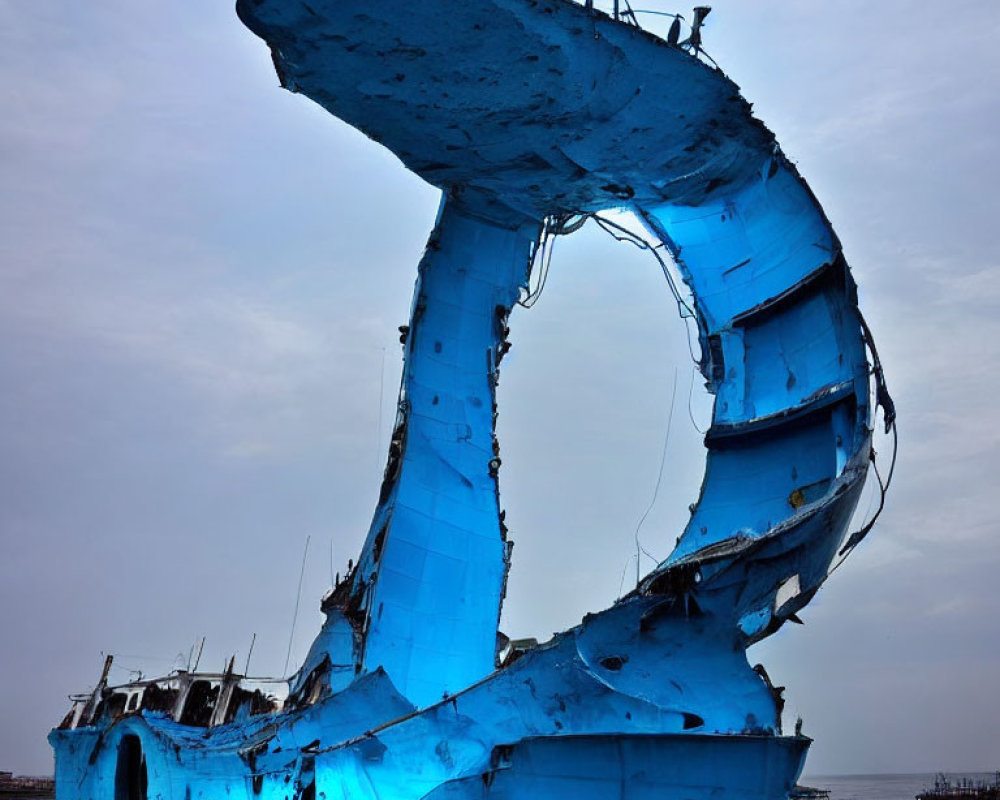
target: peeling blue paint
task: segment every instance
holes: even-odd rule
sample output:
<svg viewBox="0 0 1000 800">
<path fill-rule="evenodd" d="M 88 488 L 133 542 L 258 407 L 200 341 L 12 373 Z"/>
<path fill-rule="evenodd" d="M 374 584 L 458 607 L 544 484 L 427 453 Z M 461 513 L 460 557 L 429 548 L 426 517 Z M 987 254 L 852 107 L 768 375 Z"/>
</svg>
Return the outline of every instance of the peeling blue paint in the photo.
<svg viewBox="0 0 1000 800">
<path fill-rule="evenodd" d="M 408 326 L 402 329 L 404 365 L 395 427 L 380 496 L 360 559 L 322 601 L 327 618 L 301 669 L 281 686 L 256 685 L 232 671 L 212 676 L 183 673 L 113 688 L 102 681 L 49 737 L 56 753 L 58 798 L 72 798 L 513 798 L 787 798 L 810 740 L 782 733 L 780 690 L 746 660 L 746 647 L 796 618 L 837 562 L 864 534 L 847 531 L 871 461 L 872 407 L 866 344 L 874 356 L 878 398 L 889 429 L 894 415 L 841 245 L 808 187 L 727 76 L 700 60 L 697 47 L 668 44 L 630 24 L 565 0 L 477 0 L 455 5 L 379 0 L 238 0 L 238 15 L 269 45 L 280 80 L 391 149 L 410 168 L 445 192 L 419 271 Z M 496 632 L 512 550 L 500 504 L 496 390 L 513 310 L 524 298 L 547 239 L 608 208 L 632 211 L 657 246 L 663 245 L 691 294 L 706 386 L 716 396 L 705 477 L 698 501 L 673 553 L 617 603 L 546 643 L 508 642 Z"/>
</svg>

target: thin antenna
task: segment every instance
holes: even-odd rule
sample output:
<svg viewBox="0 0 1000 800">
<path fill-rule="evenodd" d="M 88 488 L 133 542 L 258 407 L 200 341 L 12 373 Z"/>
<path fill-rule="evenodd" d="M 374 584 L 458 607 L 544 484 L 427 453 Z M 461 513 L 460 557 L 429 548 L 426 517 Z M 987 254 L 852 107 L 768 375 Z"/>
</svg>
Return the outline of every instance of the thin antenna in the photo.
<svg viewBox="0 0 1000 800">
<path fill-rule="evenodd" d="M 300 574 L 296 599 L 295 607 L 288 646 L 286 654 L 286 659 L 282 675 L 286 678 L 294 637 L 294 633 L 300 602 L 302 585 L 303 581 L 307 555 L 311 536 L 307 536 Z"/>
<path fill-rule="evenodd" d="M 639 532 L 648 515 L 654 507 L 661 484 L 668 446 L 675 401 L 677 384 L 677 367 L 674 371 L 671 398 L 666 429 L 658 475 L 654 490 L 653 496 L 648 507 L 638 522 L 635 532 L 636 556 L 636 585 L 638 586 L 640 579 L 640 566 L 641 552 L 652 558 L 650 554 L 642 548 L 639 537 Z"/>
<path fill-rule="evenodd" d="M 331 587 L 336 587 L 336 583 L 334 575 L 334 553 L 333 540 L 331 536 L 330 543 L 330 571 Z"/>
<path fill-rule="evenodd" d="M 633 556 L 629 555 L 623 568 L 617 597 L 620 599 L 622 596 L 625 578 L 628 570 L 629 564 Z"/>
<path fill-rule="evenodd" d="M 207 637 L 203 636 L 199 647 L 198 654 L 193 667 L 192 672 L 197 672 L 198 667 L 202 654 L 206 638 Z"/>
<path fill-rule="evenodd" d="M 381 438 L 384 395 L 384 384 L 385 364 L 386 350 L 383 346 L 381 349 L 381 357 L 379 381 L 379 394 L 377 420 L 376 455 L 376 472 L 378 472 L 381 461 L 382 453 L 382 442 Z M 332 560 L 332 540 L 331 542 L 331 562 Z"/>
<path fill-rule="evenodd" d="M 251 644 L 249 649 L 244 672 L 244 676 L 249 675 L 249 670 L 250 660 L 255 642 L 256 638 L 256 632 L 254 632 L 252 638 Z"/>
</svg>

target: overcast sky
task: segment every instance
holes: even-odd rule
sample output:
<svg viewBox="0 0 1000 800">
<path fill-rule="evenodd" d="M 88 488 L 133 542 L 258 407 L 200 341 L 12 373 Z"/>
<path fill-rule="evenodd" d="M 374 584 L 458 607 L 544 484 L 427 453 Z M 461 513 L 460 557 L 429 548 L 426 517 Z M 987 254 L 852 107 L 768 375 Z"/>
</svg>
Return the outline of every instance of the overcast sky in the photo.
<svg viewBox="0 0 1000 800">
<path fill-rule="evenodd" d="M 204 635 L 203 669 L 219 669 L 233 652 L 241 666 L 256 632 L 251 674 L 279 674 L 284 664 L 304 546 L 311 536 L 292 659 L 296 667 L 321 620 L 317 600 L 361 545 L 376 498 L 401 361 L 395 326 L 405 322 L 416 268 L 439 197 L 384 150 L 304 99 L 279 89 L 265 46 L 240 25 L 229 2 L 0 0 L 0 634 L 0 769 L 51 774 L 46 733 L 68 709 L 67 694 L 92 687 L 106 651 L 117 654 L 113 680 L 170 671 Z M 875 530 L 802 615 L 805 622 L 750 651 L 788 691 L 788 710 L 816 740 L 806 769 L 810 774 L 994 769 L 1000 765 L 1000 532 L 995 521 L 1000 435 L 994 416 L 1000 381 L 1000 273 L 997 269 L 1000 86 L 1000 5 L 993 0 L 948 3 L 772 0 L 750 3 L 716 2 L 705 31 L 706 48 L 742 89 L 816 192 L 844 243 L 899 411 L 900 459 L 885 514 Z M 640 534 L 645 547 L 662 559 L 681 530 L 704 470 L 701 438 L 711 407 L 693 376 L 682 327 L 655 261 L 588 228 L 557 244 L 548 288 L 535 309 L 516 311 L 500 386 L 501 492 L 516 547 L 502 629 L 512 635 L 545 638 L 609 604 L 634 576 L 633 531 L 653 495 L 675 374 L 678 389 L 663 486 Z"/>
</svg>

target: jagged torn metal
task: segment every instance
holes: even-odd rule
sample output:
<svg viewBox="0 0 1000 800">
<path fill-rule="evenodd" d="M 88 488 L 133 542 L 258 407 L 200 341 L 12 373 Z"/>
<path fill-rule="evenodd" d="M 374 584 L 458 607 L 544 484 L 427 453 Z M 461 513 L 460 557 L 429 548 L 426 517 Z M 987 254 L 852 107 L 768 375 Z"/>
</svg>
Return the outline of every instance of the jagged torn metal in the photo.
<svg viewBox="0 0 1000 800">
<path fill-rule="evenodd" d="M 280 80 L 389 148 L 411 169 L 445 191 L 441 210 L 419 269 L 409 325 L 402 329 L 405 356 L 397 420 L 379 500 L 360 559 L 322 602 L 327 621 L 282 702 L 230 670 L 214 677 L 186 673 L 109 689 L 104 679 L 53 734 L 59 798 L 521 798 L 781 798 L 792 790 L 810 740 L 781 734 L 780 693 L 746 659 L 745 648 L 796 616 L 822 583 L 841 551 L 869 464 L 872 416 L 866 338 L 848 265 L 819 204 L 729 79 L 685 50 L 591 9 L 563 0 L 471 0 L 458 4 L 388 0 L 238 0 L 238 15 L 269 45 Z M 670 253 L 693 298 L 705 379 L 716 400 L 702 493 L 674 552 L 623 599 L 541 646 L 497 646 L 497 626 L 511 551 L 499 502 L 495 391 L 512 309 L 527 286 L 542 231 L 610 207 L 629 209 Z M 881 385 L 878 394 L 891 418 L 891 401 Z"/>
</svg>

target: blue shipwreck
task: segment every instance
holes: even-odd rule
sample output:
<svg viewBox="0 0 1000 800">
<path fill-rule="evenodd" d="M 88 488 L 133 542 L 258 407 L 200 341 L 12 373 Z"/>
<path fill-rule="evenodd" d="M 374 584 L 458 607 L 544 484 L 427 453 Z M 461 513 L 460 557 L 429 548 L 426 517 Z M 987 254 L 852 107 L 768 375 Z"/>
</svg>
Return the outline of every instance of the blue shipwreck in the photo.
<svg viewBox="0 0 1000 800">
<path fill-rule="evenodd" d="M 709 9 L 698 7 L 684 40 L 676 23 L 665 41 L 640 28 L 629 10 L 610 14 L 566 0 L 470 0 L 451 4 L 394 0 L 237 0 L 239 19 L 268 44 L 282 87 L 305 95 L 395 153 L 406 166 L 443 191 L 441 209 L 419 268 L 408 327 L 403 326 L 404 362 L 397 417 L 377 507 L 360 557 L 321 601 L 326 620 L 300 670 L 277 686 L 238 675 L 179 671 L 162 678 L 109 687 L 106 670 L 92 694 L 82 695 L 51 737 L 59 799 L 239 798 L 387 800 L 784 798 L 794 793 L 810 739 L 781 731 L 781 689 L 747 660 L 746 649 L 796 616 L 872 526 L 848 527 L 874 457 L 872 434 L 879 405 L 886 433 L 895 432 L 893 407 L 840 243 L 810 190 L 734 85 L 701 51 L 701 26 Z M 515 305 L 529 305 L 530 279 L 538 282 L 552 240 L 593 219 L 624 238 L 633 237 L 600 214 L 608 209 L 631 211 L 653 256 L 668 252 L 690 301 L 673 286 L 680 310 L 697 326 L 701 371 L 715 402 L 701 494 L 674 551 L 627 595 L 546 643 L 506 639 L 497 629 L 512 550 L 499 497 L 496 386 Z"/>
</svg>

